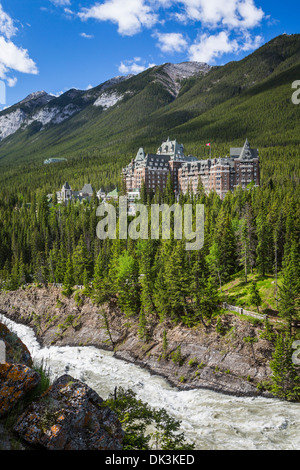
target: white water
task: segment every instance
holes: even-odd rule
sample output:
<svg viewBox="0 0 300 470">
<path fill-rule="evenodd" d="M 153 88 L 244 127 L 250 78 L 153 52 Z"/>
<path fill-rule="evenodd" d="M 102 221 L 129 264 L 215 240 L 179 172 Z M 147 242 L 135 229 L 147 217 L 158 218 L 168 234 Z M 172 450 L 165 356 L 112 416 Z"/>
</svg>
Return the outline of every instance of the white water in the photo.
<svg viewBox="0 0 300 470">
<path fill-rule="evenodd" d="M 15 323 L 0 315 L 0 321 L 6 324 L 11 331 L 15 332 L 28 348 L 36 364 L 42 363 L 49 367 L 52 380 L 66 373 L 85 382 L 97 392 L 104 399 L 114 390 L 115 386 L 121 386 L 133 389 L 139 398 L 155 407 L 164 408 L 174 417 L 182 422 L 182 428 L 187 440 L 195 443 L 197 449 L 202 450 L 298 450 L 300 446 L 300 408 L 298 404 L 290 403 L 272 399 L 232 397 L 204 390 L 180 391 L 169 386 L 163 378 L 151 375 L 148 371 L 112 357 L 112 353 L 100 350 L 93 347 L 57 347 L 41 348 L 37 341 L 33 331 L 29 328 Z"/>
</svg>

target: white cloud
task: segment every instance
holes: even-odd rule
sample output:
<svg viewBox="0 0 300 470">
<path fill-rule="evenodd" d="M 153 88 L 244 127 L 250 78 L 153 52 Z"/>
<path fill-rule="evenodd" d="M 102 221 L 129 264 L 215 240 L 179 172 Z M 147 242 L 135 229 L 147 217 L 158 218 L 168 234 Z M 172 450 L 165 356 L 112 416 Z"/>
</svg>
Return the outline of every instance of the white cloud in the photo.
<svg viewBox="0 0 300 470">
<path fill-rule="evenodd" d="M 67 6 L 71 5 L 71 1 L 69 0 L 50 0 L 51 2 L 52 3 L 57 6 Z"/>
<path fill-rule="evenodd" d="M 191 61 L 205 62 L 210 64 L 214 63 L 216 59 L 227 53 L 235 53 L 235 54 L 256 49 L 262 45 L 263 41 L 263 37 L 259 35 L 252 37 L 249 31 L 245 31 L 241 34 L 232 39 L 230 37 L 230 33 L 227 31 L 223 31 L 218 34 L 214 35 L 202 34 L 195 43 L 189 47 L 189 57 Z"/>
<path fill-rule="evenodd" d="M 200 22 L 205 26 L 214 27 L 220 26 L 227 27 L 230 29 L 239 28 L 252 28 L 259 25 L 265 15 L 262 9 L 255 6 L 254 0 L 227 0 L 223 1 L 219 0 L 182 0 L 183 11 L 181 13 L 177 13 L 177 19 L 181 21 L 186 21 L 190 20 Z"/>
<path fill-rule="evenodd" d="M 17 78 L 7 76 L 12 70 L 24 73 L 33 74 L 37 74 L 38 70 L 34 61 L 30 58 L 27 50 L 17 46 L 12 42 L 11 38 L 16 34 L 18 30 L 15 26 L 14 21 L 3 9 L 2 5 L 0 3 L 0 78 L 7 80 L 7 84 L 11 87 L 15 86 L 17 82 Z"/>
<path fill-rule="evenodd" d="M 259 35 L 252 37 L 249 32 L 245 32 L 243 36 L 243 41 L 240 49 L 243 51 L 247 51 L 254 50 L 260 47 L 263 43 L 263 37 L 260 35 Z"/>
<path fill-rule="evenodd" d="M 191 61 L 204 62 L 209 63 L 213 63 L 215 59 L 226 53 L 238 52 L 237 51 L 239 47 L 236 39 L 230 40 L 228 32 L 223 31 L 218 34 L 210 36 L 206 34 L 201 35 L 198 41 L 191 46 L 189 50 L 189 57 Z"/>
<path fill-rule="evenodd" d="M 2 78 L 6 78 L 3 75 L 10 69 L 23 73 L 34 74 L 38 73 L 37 67 L 33 60 L 29 56 L 27 50 L 18 47 L 12 42 L 0 36 L 0 65 L 2 66 Z"/>
<path fill-rule="evenodd" d="M 17 80 L 18 81 L 16 77 L 12 77 L 14 78 L 7 78 L 7 84 L 9 87 L 13 87 L 17 84 Z"/>
<path fill-rule="evenodd" d="M 237 8 L 243 20 L 241 25 L 245 27 L 246 28 L 253 28 L 259 25 L 265 15 L 262 9 L 256 7 L 253 0 L 244 0 L 238 4 Z"/>
<path fill-rule="evenodd" d="M 90 8 L 84 8 L 78 15 L 83 21 L 92 18 L 101 21 L 110 21 L 118 25 L 118 31 L 121 35 L 130 36 L 134 35 L 141 31 L 143 27 L 150 28 L 159 21 L 158 15 L 152 10 L 151 6 L 147 5 L 144 0 L 107 0 L 101 4 L 98 3 Z"/>
<path fill-rule="evenodd" d="M 4 12 L 2 5 L 0 3 L 0 33 L 4 35 L 5 37 L 9 39 L 16 34 L 17 30 L 12 19 L 8 14 Z"/>
<path fill-rule="evenodd" d="M 83 32 L 84 33 L 80 33 L 80 36 L 87 39 L 91 39 L 95 37 L 94 36 L 89 34 L 87 34 Z"/>
<path fill-rule="evenodd" d="M 149 68 L 153 68 L 156 64 L 148 63 L 148 65 L 147 65 L 143 62 L 141 58 L 137 57 L 132 60 L 128 60 L 122 61 L 118 68 L 119 72 L 123 75 L 134 74 L 138 74 Z M 142 63 L 138 63 L 138 62 L 142 62 Z"/>
<path fill-rule="evenodd" d="M 156 35 L 155 35 L 158 39 L 158 46 L 161 50 L 163 52 L 167 53 L 182 52 L 187 49 L 188 45 L 187 41 L 181 33 L 156 33 Z"/>
</svg>

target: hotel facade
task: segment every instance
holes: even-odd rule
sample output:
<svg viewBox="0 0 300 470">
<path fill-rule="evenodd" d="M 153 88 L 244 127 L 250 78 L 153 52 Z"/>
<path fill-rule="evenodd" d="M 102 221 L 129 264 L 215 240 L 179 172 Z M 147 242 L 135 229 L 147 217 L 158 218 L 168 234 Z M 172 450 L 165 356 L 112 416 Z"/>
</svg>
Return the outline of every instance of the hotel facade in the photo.
<svg viewBox="0 0 300 470">
<path fill-rule="evenodd" d="M 169 139 L 158 148 L 157 154 L 145 154 L 144 149 L 140 148 L 136 156 L 122 172 L 127 193 L 139 192 L 144 181 L 147 192 L 154 192 L 158 187 L 162 192 L 165 188 L 170 175 L 176 195 L 185 194 L 189 191 L 196 193 L 200 179 L 206 193 L 215 192 L 223 199 L 229 191 L 233 191 L 236 187 L 241 186 L 244 190 L 250 182 L 259 187 L 260 183 L 259 154 L 258 149 L 252 149 L 247 138 L 243 147 L 239 148 L 231 148 L 229 157 L 200 160 L 192 155 L 185 156 L 183 145 Z"/>
</svg>

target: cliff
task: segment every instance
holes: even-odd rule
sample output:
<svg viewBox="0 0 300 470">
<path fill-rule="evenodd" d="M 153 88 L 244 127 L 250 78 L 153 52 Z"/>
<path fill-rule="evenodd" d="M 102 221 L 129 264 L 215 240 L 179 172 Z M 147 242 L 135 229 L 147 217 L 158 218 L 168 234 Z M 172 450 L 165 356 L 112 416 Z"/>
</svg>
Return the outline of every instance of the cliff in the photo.
<svg viewBox="0 0 300 470">
<path fill-rule="evenodd" d="M 181 389 L 204 388 L 238 396 L 271 396 L 266 392 L 257 390 L 257 385 L 267 380 L 271 373 L 269 364 L 272 354 L 272 346 L 267 340 L 260 337 L 264 325 L 254 325 L 247 321 L 227 312 L 222 318 L 222 324 L 216 325 L 216 321 L 212 321 L 207 327 L 201 326 L 190 328 L 168 322 L 160 323 L 154 318 L 148 320 L 148 328 L 149 338 L 147 342 L 140 340 L 138 334 L 138 320 L 131 317 L 127 319 L 113 303 L 100 308 L 93 304 L 90 299 L 81 294 L 67 298 L 62 295 L 59 289 L 53 287 L 45 288 L 32 287 L 14 292 L 0 293 L 0 312 L 16 322 L 25 324 L 33 328 L 42 345 L 96 346 L 101 349 L 114 350 L 115 357 L 128 361 L 149 369 L 153 373 L 163 376 L 173 385 Z M 164 332 L 167 333 L 164 341 Z"/>
</svg>

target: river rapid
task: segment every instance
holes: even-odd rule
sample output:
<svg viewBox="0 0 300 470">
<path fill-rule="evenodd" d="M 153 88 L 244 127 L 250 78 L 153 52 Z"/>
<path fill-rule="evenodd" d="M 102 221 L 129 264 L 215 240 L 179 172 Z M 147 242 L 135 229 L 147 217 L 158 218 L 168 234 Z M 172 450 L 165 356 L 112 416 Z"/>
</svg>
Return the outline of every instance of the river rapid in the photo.
<svg viewBox="0 0 300 470">
<path fill-rule="evenodd" d="M 6 324 L 11 331 L 17 334 L 29 350 L 36 365 L 42 364 L 49 372 L 52 380 L 66 373 L 84 382 L 96 391 L 105 400 L 116 386 L 133 389 L 137 393 L 137 397 L 154 407 L 163 408 L 172 416 L 182 422 L 182 429 L 188 441 L 193 442 L 197 450 L 300 450 L 300 404 L 286 402 L 274 399 L 234 397 L 205 390 L 180 391 L 170 386 L 165 379 L 155 375 L 151 375 L 147 370 L 113 357 L 113 353 L 92 347 L 59 347 L 55 346 L 44 348 L 40 346 L 32 329 L 26 326 L 17 324 L 0 314 L 0 321 Z"/>
</svg>

